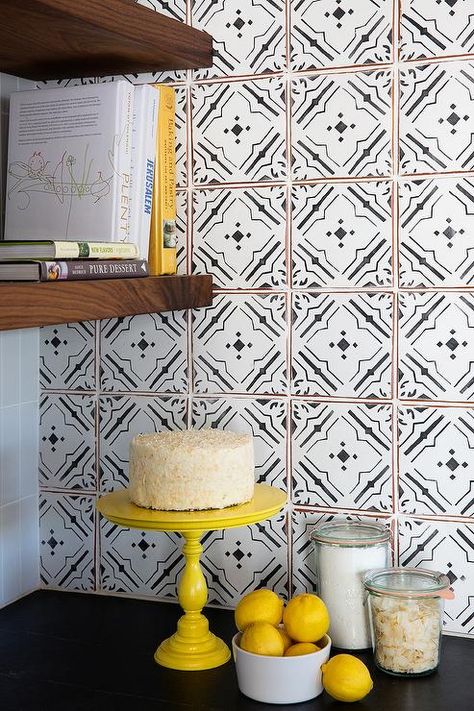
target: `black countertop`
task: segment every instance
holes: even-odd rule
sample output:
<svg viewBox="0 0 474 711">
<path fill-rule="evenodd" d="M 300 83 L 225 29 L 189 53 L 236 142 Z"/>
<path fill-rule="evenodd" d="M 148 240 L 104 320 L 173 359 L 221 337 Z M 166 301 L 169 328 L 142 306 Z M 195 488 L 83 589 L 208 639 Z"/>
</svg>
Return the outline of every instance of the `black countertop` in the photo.
<svg viewBox="0 0 474 711">
<path fill-rule="evenodd" d="M 334 701 L 324 693 L 313 701 L 292 705 L 266 705 L 247 699 L 238 690 L 233 661 L 214 670 L 199 672 L 178 672 L 158 666 L 152 657 L 159 642 L 174 632 L 181 609 L 175 604 L 63 592 L 39 591 L 0 611 L 0 711 L 96 711 L 143 711 L 162 709 L 168 711 L 259 711 L 274 710 L 314 711 L 352 709 L 356 711 L 474 711 L 474 641 L 444 636 L 440 669 L 431 676 L 414 679 L 397 679 L 374 669 L 370 654 L 358 654 L 369 666 L 374 682 L 374 689 L 363 701 L 349 705 Z M 232 612 L 206 608 L 212 631 L 229 643 L 235 631 Z"/>
</svg>

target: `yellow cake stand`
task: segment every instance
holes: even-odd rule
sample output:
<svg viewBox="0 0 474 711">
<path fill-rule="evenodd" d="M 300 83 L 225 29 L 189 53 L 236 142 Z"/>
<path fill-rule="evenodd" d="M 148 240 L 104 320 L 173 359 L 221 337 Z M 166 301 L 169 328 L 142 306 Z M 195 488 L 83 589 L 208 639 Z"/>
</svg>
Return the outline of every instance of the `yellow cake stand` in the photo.
<svg viewBox="0 0 474 711">
<path fill-rule="evenodd" d="M 286 501 L 286 494 L 279 489 L 263 484 L 256 484 L 253 499 L 247 503 L 223 509 L 177 512 L 152 510 L 139 507 L 130 502 L 128 490 L 115 491 L 100 498 L 96 506 L 101 514 L 112 522 L 129 528 L 148 529 L 179 532 L 185 539 L 183 550 L 185 566 L 178 585 L 178 599 L 184 613 L 178 621 L 176 632 L 160 644 L 154 655 L 155 661 L 163 666 L 179 670 L 202 670 L 214 668 L 227 662 L 231 655 L 229 648 L 223 641 L 210 632 L 207 618 L 201 612 L 207 601 L 208 591 L 205 578 L 200 563 L 202 548 L 200 540 L 205 532 L 242 526 L 258 522 L 271 517 L 282 509 Z"/>
</svg>

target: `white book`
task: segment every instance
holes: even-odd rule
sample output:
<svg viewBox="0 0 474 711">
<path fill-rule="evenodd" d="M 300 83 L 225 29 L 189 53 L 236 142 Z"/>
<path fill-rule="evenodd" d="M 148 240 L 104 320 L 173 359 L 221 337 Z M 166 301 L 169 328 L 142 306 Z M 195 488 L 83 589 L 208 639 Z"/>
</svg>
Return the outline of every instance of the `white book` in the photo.
<svg viewBox="0 0 474 711">
<path fill-rule="evenodd" d="M 148 253 L 151 219 L 153 188 L 155 165 L 159 92 L 157 88 L 147 85 L 135 86 L 131 173 L 130 212 L 130 241 L 138 243 L 140 257 L 148 259 Z"/>
<path fill-rule="evenodd" d="M 123 242 L 129 239 L 129 202 L 134 86 L 126 81 L 119 81 L 69 87 L 15 92 L 11 95 L 8 154 L 7 184 L 5 210 L 5 240 L 38 240 L 109 241 Z"/>
</svg>

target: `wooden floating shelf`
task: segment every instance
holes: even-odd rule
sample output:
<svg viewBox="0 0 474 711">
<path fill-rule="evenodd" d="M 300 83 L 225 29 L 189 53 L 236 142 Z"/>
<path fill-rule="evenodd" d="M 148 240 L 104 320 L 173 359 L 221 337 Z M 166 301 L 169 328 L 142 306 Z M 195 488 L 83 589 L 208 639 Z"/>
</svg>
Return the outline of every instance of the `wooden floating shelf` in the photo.
<svg viewBox="0 0 474 711">
<path fill-rule="evenodd" d="M 208 275 L 193 275 L 191 276 L 168 276 L 122 279 L 79 281 L 67 281 L 50 283 L 0 282 L 0 331 L 89 320 L 93 320 L 200 307 L 212 305 L 212 277 Z"/>
<path fill-rule="evenodd" d="M 204 67 L 212 66 L 212 36 L 129 0 L 0 0 L 0 71 L 18 76 L 36 80 L 123 74 Z"/>
</svg>

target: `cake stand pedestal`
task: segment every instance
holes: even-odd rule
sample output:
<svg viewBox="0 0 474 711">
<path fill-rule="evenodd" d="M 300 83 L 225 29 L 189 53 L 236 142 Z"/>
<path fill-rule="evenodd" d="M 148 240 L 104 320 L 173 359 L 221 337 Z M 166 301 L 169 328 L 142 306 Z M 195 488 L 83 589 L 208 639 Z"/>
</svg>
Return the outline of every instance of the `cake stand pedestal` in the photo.
<svg viewBox="0 0 474 711">
<path fill-rule="evenodd" d="M 130 502 L 127 490 L 115 491 L 100 498 L 97 504 L 98 511 L 113 523 L 129 528 L 147 529 L 179 532 L 184 538 L 183 553 L 185 560 L 185 567 L 178 585 L 178 600 L 184 612 L 178 622 L 176 632 L 160 644 L 154 656 L 156 662 L 163 666 L 180 670 L 202 670 L 217 667 L 227 662 L 231 655 L 229 648 L 223 641 L 210 632 L 207 618 L 201 612 L 207 601 L 208 591 L 206 581 L 201 568 L 200 559 L 202 551 L 201 537 L 208 531 L 239 527 L 267 519 L 278 513 L 286 503 L 286 494 L 279 489 L 263 484 L 256 484 L 254 496 L 250 502 L 228 508 L 180 512 L 151 510 L 139 507 Z"/>
</svg>

